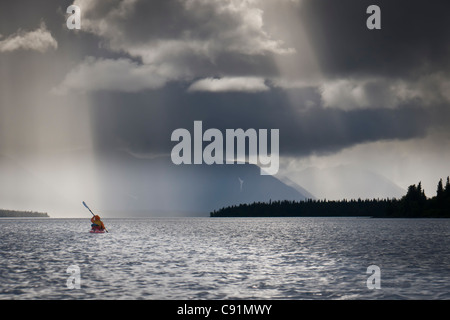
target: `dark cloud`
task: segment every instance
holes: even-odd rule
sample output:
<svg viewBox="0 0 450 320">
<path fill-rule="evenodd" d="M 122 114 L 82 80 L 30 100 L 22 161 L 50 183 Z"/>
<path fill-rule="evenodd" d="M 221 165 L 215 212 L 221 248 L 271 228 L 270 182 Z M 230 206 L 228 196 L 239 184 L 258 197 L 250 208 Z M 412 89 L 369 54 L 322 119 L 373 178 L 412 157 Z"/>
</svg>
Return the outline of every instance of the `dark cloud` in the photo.
<svg viewBox="0 0 450 320">
<path fill-rule="evenodd" d="M 65 27 L 65 9 L 71 2 L 47 2 L 35 8 L 37 17 L 28 12 L 16 21 L 5 19 L 6 12 L 19 17 L 20 8 L 34 3 L 3 4 L 1 35 L 15 34 L 19 27 L 34 31 L 43 20 L 58 43 L 58 50 L 38 59 L 28 55 L 0 56 L 9 73 L 1 77 L 10 85 L 1 90 L 4 98 L 8 89 L 10 98 L 1 100 L 3 113 L 18 123 L 21 130 L 36 121 L 17 110 L 16 105 L 31 105 L 36 95 L 20 95 L 31 86 L 43 92 L 58 87 L 68 95 L 57 98 L 55 102 L 71 101 L 71 108 L 81 96 L 90 100 L 93 138 L 97 147 L 103 149 L 126 147 L 136 152 L 149 153 L 167 152 L 171 150 L 170 133 L 177 128 L 191 128 L 194 120 L 202 120 L 205 127 L 226 128 L 280 128 L 281 154 L 292 155 L 333 152 L 356 144 L 381 140 L 423 137 L 434 126 L 444 127 L 448 106 L 450 29 L 447 17 L 448 1 L 419 2 L 415 1 L 354 1 L 306 0 L 297 5 L 287 0 L 279 6 L 294 19 L 285 19 L 283 33 L 291 27 L 289 39 L 296 38 L 296 20 L 303 24 L 307 39 L 317 60 L 322 78 L 296 88 L 279 65 L 286 61 L 294 67 L 305 55 L 302 41 L 284 43 L 267 30 L 277 32 L 276 21 L 284 18 L 276 13 L 277 6 L 267 0 L 263 8 L 270 8 L 269 20 L 256 4 L 233 2 L 227 7 L 224 1 L 194 1 L 190 2 L 174 1 L 74 1 L 82 7 L 82 31 L 70 32 Z M 194 81 L 229 76 L 259 77 L 257 84 L 264 82 L 268 89 L 262 92 L 252 89 L 247 93 L 231 92 L 209 93 L 188 91 Z M 382 30 L 369 31 L 366 27 L 366 8 L 371 4 L 380 5 L 382 12 Z M 40 66 L 31 79 L 22 65 L 33 68 L 33 64 Z M 66 107 L 65 117 L 79 113 Z M 274 79 L 284 80 L 284 87 L 276 85 Z M 88 95 L 80 94 L 78 88 L 85 89 Z M 31 141 L 25 136 L 23 144 Z"/>
<path fill-rule="evenodd" d="M 325 108 L 319 105 L 298 110 L 293 109 L 287 95 L 281 90 L 255 94 L 241 93 L 203 93 L 187 94 L 182 86 L 173 85 L 157 91 L 138 94 L 96 94 L 96 103 L 99 107 L 93 110 L 98 147 L 102 149 L 127 148 L 136 153 L 169 153 L 174 145 L 170 140 L 171 132 L 178 128 L 186 128 L 193 134 L 193 121 L 198 120 L 203 121 L 203 129 L 216 128 L 223 130 L 230 128 L 280 129 L 280 155 L 291 156 L 306 156 L 312 154 L 324 154 L 338 151 L 343 148 L 358 144 L 383 140 L 400 140 L 424 137 L 431 127 L 445 127 L 446 121 L 450 118 L 445 106 L 433 108 L 423 108 L 419 105 L 406 105 L 393 109 L 361 109 L 349 111 Z M 314 93 L 310 92 L 308 99 L 314 97 Z"/>
<path fill-rule="evenodd" d="M 450 38 L 450 21 L 447 16 L 450 9 L 450 3 L 444 0 L 418 1 L 399 1 L 379 0 L 375 1 L 363 0 L 358 1 L 346 0 L 339 1 L 325 0 L 305 0 L 298 15 L 308 31 L 308 38 L 319 60 L 323 72 L 332 76 L 339 77 L 359 74 L 380 75 L 389 75 L 395 77 L 415 77 L 422 73 L 434 72 L 444 70 L 449 70 Z M 366 12 L 367 7 L 373 4 L 379 5 L 381 12 L 381 30 L 368 30 L 366 26 L 366 20 L 369 16 Z"/>
</svg>

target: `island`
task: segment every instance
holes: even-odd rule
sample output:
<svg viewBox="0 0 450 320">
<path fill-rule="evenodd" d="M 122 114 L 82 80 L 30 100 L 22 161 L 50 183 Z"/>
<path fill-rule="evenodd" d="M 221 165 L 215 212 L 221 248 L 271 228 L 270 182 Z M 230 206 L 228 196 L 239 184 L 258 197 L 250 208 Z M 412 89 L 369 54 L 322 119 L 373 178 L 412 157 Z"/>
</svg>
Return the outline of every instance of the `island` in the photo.
<svg viewBox="0 0 450 320">
<path fill-rule="evenodd" d="M 302 201 L 292 201 L 286 200 L 282 201 L 256 202 L 249 204 L 242 204 L 221 208 L 210 213 L 210 217 L 362 217 L 385 218 L 450 218 L 450 181 L 448 176 L 445 188 L 441 178 L 437 187 L 436 196 L 431 198 L 427 198 L 421 184 L 409 186 L 406 195 L 399 199 L 353 199 L 349 200 L 345 199 L 341 200 L 317 200 L 309 199 Z"/>
<path fill-rule="evenodd" d="M 10 210 L 0 209 L 0 217 L 48 217 L 50 216 L 46 213 L 37 212 L 31 211 L 24 211 Z"/>
</svg>

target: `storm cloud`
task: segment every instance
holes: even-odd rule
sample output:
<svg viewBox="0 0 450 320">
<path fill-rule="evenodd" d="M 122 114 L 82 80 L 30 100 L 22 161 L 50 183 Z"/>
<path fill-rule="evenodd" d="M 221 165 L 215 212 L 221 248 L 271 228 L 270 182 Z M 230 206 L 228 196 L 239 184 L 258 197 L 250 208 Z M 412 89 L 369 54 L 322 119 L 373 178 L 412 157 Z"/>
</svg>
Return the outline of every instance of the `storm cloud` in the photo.
<svg viewBox="0 0 450 320">
<path fill-rule="evenodd" d="M 327 75 L 337 77 L 346 77 L 380 75 L 393 78 L 412 79 L 431 73 L 444 72 L 448 75 L 449 69 L 449 58 L 450 23 L 447 17 L 449 6 L 448 2 L 444 0 L 420 1 L 392 1 L 386 0 L 370 1 L 366 0 L 358 1 L 345 0 L 341 1 L 317 0 L 319 1 L 304 1 L 298 17 L 304 23 L 310 42 L 313 47 L 322 69 Z M 372 3 L 379 6 L 381 10 L 381 29 L 370 31 L 364 27 L 369 14 L 363 14 Z"/>
<path fill-rule="evenodd" d="M 308 43 L 286 42 L 269 33 L 273 26 L 264 11 L 271 1 L 252 2 L 232 1 L 173 1 L 155 2 L 137 1 L 95 2 L 75 1 L 83 10 L 83 31 L 97 36 L 102 46 L 113 52 L 126 54 L 121 58 L 109 59 L 90 57 L 79 63 L 53 91 L 58 93 L 91 92 L 98 107 L 94 112 L 97 119 L 110 119 L 110 124 L 98 123 L 99 140 L 110 147 L 117 141 L 136 152 L 166 152 L 170 145 L 160 139 L 179 126 L 189 127 L 195 119 L 209 121 L 212 127 L 280 128 L 281 153 L 303 155 L 311 153 L 332 152 L 351 145 L 373 141 L 422 137 L 434 126 L 445 127 L 442 121 L 433 116 L 449 103 L 448 50 L 448 23 L 444 13 L 448 5 L 440 0 L 425 8 L 419 1 L 404 4 L 381 1 L 377 4 L 382 8 L 382 30 L 369 31 L 366 27 L 368 1 L 283 1 L 281 7 L 299 20 L 306 34 Z M 315 54 L 319 68 L 307 77 L 300 72 L 286 73 L 283 68 L 277 68 L 277 61 L 302 61 L 306 46 Z M 165 135 L 157 135 L 154 128 L 161 128 Z M 114 99 L 104 97 L 111 91 Z"/>
<path fill-rule="evenodd" d="M 124 52 L 141 63 L 139 66 L 133 66 L 134 74 L 142 74 L 147 78 L 153 78 L 156 83 L 175 81 L 193 80 L 197 78 L 233 74 L 226 72 L 229 66 L 236 63 L 248 71 L 256 69 L 252 57 L 256 56 L 268 61 L 271 55 L 286 55 L 293 54 L 295 50 L 284 45 L 282 41 L 274 39 L 265 31 L 263 21 L 263 12 L 254 2 L 230 1 L 185 1 L 172 0 L 155 2 L 141 1 L 123 1 L 119 2 L 101 1 L 75 1 L 74 4 L 83 8 L 83 31 L 96 35 L 104 46 L 115 52 Z M 117 90 L 117 82 L 128 82 L 130 74 L 120 72 L 124 60 L 111 60 L 106 64 L 101 60 L 90 60 L 79 65 L 77 70 L 67 75 L 57 91 L 75 90 L 92 91 L 103 89 Z M 94 77 L 101 68 L 105 74 L 113 74 L 118 81 L 108 86 L 108 82 Z M 133 76 L 136 89 L 154 89 L 154 85 L 144 84 Z M 80 76 L 95 79 L 87 83 L 76 79 Z M 251 86 L 250 91 L 255 90 Z"/>
<path fill-rule="evenodd" d="M 124 149 L 139 157 L 167 155 L 173 146 L 170 137 L 173 130 L 180 128 L 192 129 L 194 121 L 202 121 L 204 128 L 231 129 L 280 129 L 280 156 L 300 162 L 311 157 L 329 157 L 355 149 L 367 151 L 368 146 L 378 143 L 407 154 L 424 150 L 414 146 L 414 141 L 426 141 L 431 150 L 440 150 L 450 142 L 450 38 L 449 1 L 428 1 L 276 0 L 242 1 L 234 0 L 96 1 L 78 0 L 43 2 L 17 1 L 1 4 L 0 49 L 0 153 L 11 155 L 20 154 L 31 157 L 37 153 L 53 154 L 66 150 L 91 150 L 94 154 Z M 381 7 L 381 30 L 368 30 L 366 8 L 373 3 Z M 81 30 L 68 30 L 66 8 L 73 4 L 81 7 Z M 444 163 L 446 158 L 437 153 L 433 157 Z M 24 5 L 31 10 L 22 13 Z"/>
<path fill-rule="evenodd" d="M 445 13 L 449 5 L 444 0 L 425 6 L 419 1 L 407 2 L 378 1 L 382 14 L 382 30 L 368 30 L 366 25 L 368 1 L 281 1 L 274 5 L 273 1 L 116 1 L 76 1 L 72 2 L 82 8 L 82 29 L 72 34 L 64 28 L 65 8 L 48 6 L 48 12 L 60 20 L 49 24 L 55 31 L 49 30 L 42 21 L 35 35 L 23 32 L 21 40 L 28 34 L 34 41 L 19 41 L 24 48 L 38 42 L 56 50 L 59 41 L 61 49 L 77 48 L 63 68 L 52 68 L 59 70 L 47 92 L 54 101 L 74 101 L 81 95 L 91 103 L 93 139 L 99 143 L 98 148 L 121 147 L 145 153 L 167 152 L 170 147 L 170 131 L 180 127 L 188 127 L 196 120 L 202 120 L 217 128 L 280 128 L 281 153 L 303 155 L 335 151 L 352 145 L 371 141 L 423 137 L 431 128 L 438 127 L 446 131 L 445 121 L 449 102 L 450 79 L 448 74 L 449 28 Z M 20 36 L 13 34 L 0 42 L 6 44 Z M 41 41 L 41 34 L 49 34 L 52 42 Z M 58 35 L 58 41 L 49 32 Z"/>
</svg>

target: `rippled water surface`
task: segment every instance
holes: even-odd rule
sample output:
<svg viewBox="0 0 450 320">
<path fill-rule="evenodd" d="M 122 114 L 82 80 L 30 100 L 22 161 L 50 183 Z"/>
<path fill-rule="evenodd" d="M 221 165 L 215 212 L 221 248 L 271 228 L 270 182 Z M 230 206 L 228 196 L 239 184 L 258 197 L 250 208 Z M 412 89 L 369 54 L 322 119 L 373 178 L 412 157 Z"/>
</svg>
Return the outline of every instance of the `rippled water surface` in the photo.
<svg viewBox="0 0 450 320">
<path fill-rule="evenodd" d="M 45 219 L 0 219 L 0 299 L 450 299 L 450 220 L 422 219 L 308 218 L 185 218 L 103 219 L 110 233 L 88 234 L 90 223 L 88 219 Z M 381 289 L 367 289 L 366 281 L 369 276 L 366 272 L 369 265 L 378 265 L 381 271 Z M 67 288 L 67 267 L 77 265 L 80 269 L 80 289 Z"/>
</svg>

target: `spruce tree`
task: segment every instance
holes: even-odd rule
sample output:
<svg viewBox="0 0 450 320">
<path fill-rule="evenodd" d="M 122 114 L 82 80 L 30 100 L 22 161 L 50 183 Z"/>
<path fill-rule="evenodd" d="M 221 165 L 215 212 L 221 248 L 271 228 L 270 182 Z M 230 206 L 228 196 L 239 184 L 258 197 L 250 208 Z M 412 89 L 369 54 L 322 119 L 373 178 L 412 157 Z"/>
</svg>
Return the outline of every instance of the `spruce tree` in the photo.
<svg viewBox="0 0 450 320">
<path fill-rule="evenodd" d="M 442 199 L 444 196 L 444 190 L 442 178 L 439 181 L 437 188 L 437 192 L 436 195 L 438 200 Z"/>
<path fill-rule="evenodd" d="M 447 179 L 446 184 L 444 192 L 445 198 L 448 198 L 446 199 L 450 198 L 450 181 L 448 176 Z"/>
</svg>

